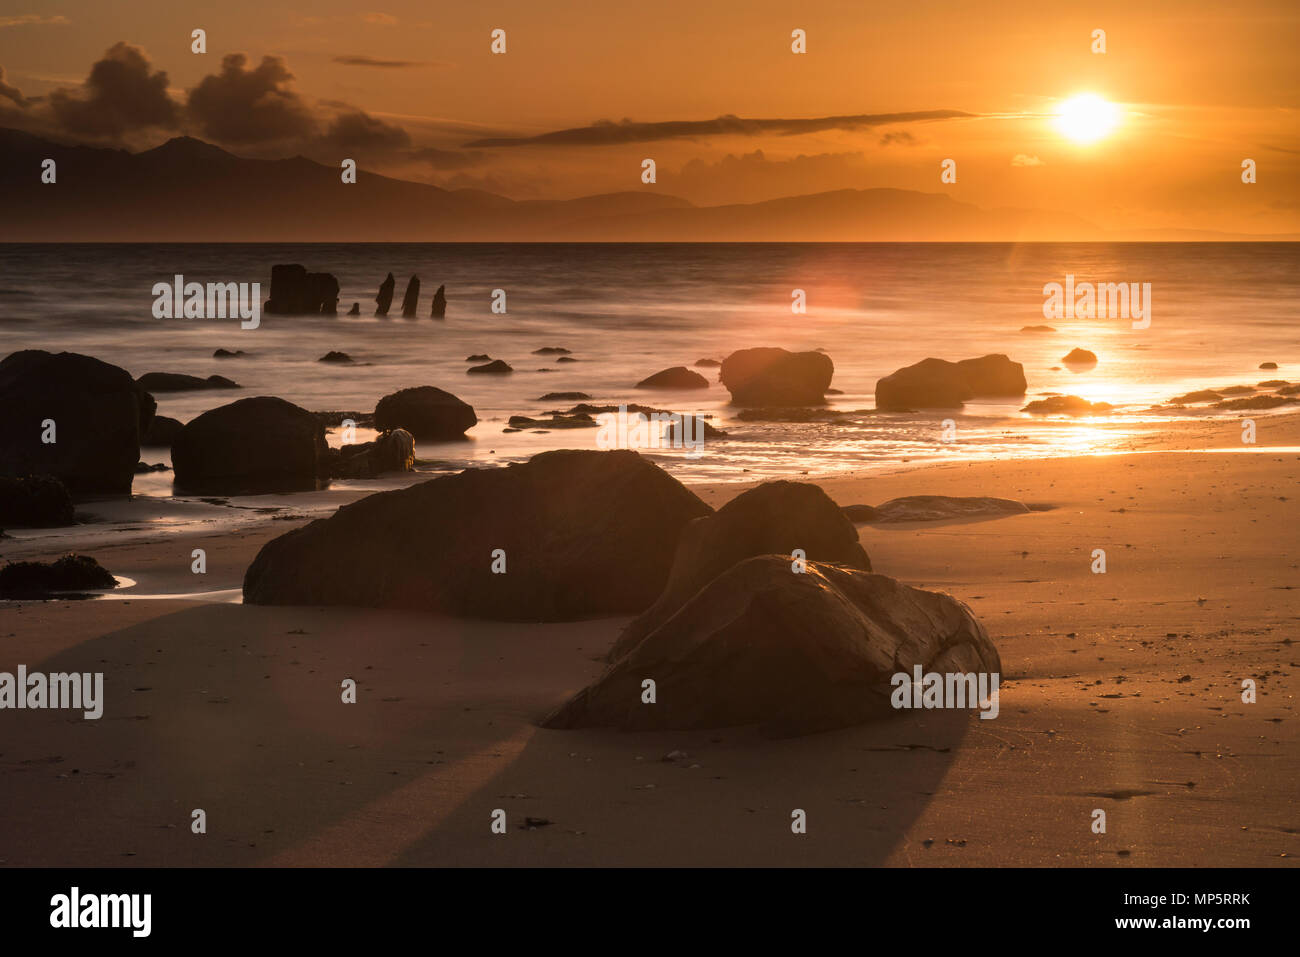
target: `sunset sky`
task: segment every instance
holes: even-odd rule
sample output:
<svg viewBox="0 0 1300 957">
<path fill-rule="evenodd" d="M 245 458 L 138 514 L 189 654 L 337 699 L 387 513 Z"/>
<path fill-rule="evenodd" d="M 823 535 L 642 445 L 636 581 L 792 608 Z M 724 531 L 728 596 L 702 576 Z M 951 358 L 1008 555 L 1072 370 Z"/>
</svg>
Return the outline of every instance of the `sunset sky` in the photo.
<svg viewBox="0 0 1300 957">
<path fill-rule="evenodd" d="M 444 186 L 481 188 L 515 198 L 563 198 L 621 190 L 657 189 L 705 205 L 746 202 L 843 188 L 894 187 L 940 193 L 980 206 L 1054 209 L 1107 226 L 1210 229 L 1257 234 L 1300 232 L 1300 71 L 1296 64 L 1300 19 L 1294 0 L 1064 4 L 1003 0 L 996 4 L 656 0 L 645 5 L 510 0 L 472 5 L 380 0 L 372 7 L 344 1 L 228 0 L 197 13 L 169 0 L 8 0 L 0 14 L 0 124 L 70 141 L 141 148 L 185 132 L 245 156 L 307 155 L 329 164 L 353 156 L 364 168 Z M 1087 92 L 1115 104 L 1115 128 L 1093 143 L 1074 142 L 1054 118 L 1063 101 Z M 641 184 L 641 160 L 650 157 L 658 164 L 658 184 Z M 207 30 L 207 54 L 190 52 L 192 29 Z M 1241 184 L 1241 161 L 1258 163 L 1258 184 Z M 957 160 L 957 183 L 940 183 L 940 163 Z M 489 52 L 493 28 L 506 30 L 506 54 Z M 807 32 L 807 54 L 790 52 L 795 27 Z M 1094 29 L 1106 30 L 1106 54 L 1090 52 Z M 551 141 L 511 143 L 563 130 L 583 130 Z M 725 115 L 762 123 L 714 122 Z"/>
</svg>

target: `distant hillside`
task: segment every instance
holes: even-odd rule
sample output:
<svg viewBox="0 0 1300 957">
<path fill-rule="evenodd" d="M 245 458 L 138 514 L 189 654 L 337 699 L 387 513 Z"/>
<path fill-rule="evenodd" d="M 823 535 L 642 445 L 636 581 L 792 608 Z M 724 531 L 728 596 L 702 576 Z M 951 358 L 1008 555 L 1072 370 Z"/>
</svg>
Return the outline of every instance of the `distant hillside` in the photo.
<svg viewBox="0 0 1300 957">
<path fill-rule="evenodd" d="M 278 160 L 245 159 L 190 137 L 177 137 L 156 148 L 136 154 L 116 149 L 61 145 L 17 130 L 0 129 L 0 241 L 281 241 L 285 242 L 520 241 L 1021 241 L 1120 239 L 1216 239 L 1253 238 L 1183 232 L 1125 237 L 1063 213 L 1010 209 L 984 210 L 942 195 L 895 189 L 843 190 L 742 205 L 698 207 L 683 199 L 648 190 L 553 201 L 518 201 L 479 190 L 449 190 L 361 171 L 356 184 L 342 184 L 339 169 L 300 157 Z M 40 183 L 41 162 L 48 157 L 57 162 L 57 184 Z"/>
</svg>

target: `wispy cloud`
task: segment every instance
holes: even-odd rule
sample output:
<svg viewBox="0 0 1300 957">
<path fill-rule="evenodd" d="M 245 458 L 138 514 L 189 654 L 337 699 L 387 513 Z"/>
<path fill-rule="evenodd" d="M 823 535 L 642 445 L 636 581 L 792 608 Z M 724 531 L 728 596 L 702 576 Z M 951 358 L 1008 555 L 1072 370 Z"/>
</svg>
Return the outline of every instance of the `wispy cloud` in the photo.
<svg viewBox="0 0 1300 957">
<path fill-rule="evenodd" d="M 768 133 L 793 135 L 832 130 L 854 130 L 890 124 L 936 120 L 971 118 L 978 115 L 956 110 L 936 110 L 883 114 L 864 114 L 810 118 L 766 118 L 748 119 L 730 115 L 702 121 L 674 121 L 647 123 L 625 120 L 620 122 L 600 121 L 588 126 L 523 137 L 498 137 L 473 141 L 465 145 L 472 148 L 527 146 L 595 146 L 673 139 L 724 135 L 753 136 Z"/>
<path fill-rule="evenodd" d="M 33 25 L 67 25 L 72 22 L 66 17 L 61 15 L 43 16 L 36 14 L 24 14 L 24 15 L 0 17 L 0 29 L 11 27 Z"/>
<path fill-rule="evenodd" d="M 397 60 L 379 58 L 363 55 L 340 55 L 333 57 L 333 62 L 349 66 L 396 69 L 426 67 L 434 65 L 433 61 L 419 61 Z"/>
</svg>

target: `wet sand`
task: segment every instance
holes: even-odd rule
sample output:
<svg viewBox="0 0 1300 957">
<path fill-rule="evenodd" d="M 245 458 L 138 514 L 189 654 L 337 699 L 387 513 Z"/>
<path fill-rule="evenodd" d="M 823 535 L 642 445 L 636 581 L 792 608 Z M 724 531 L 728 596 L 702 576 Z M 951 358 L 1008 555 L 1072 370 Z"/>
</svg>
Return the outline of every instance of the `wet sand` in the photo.
<svg viewBox="0 0 1300 957">
<path fill-rule="evenodd" d="M 1258 451 L 1184 452 L 1155 449 L 1241 448 L 1235 422 L 1190 423 L 1131 455 L 907 466 L 818 482 L 839 504 L 873 503 L 912 493 L 1011 497 L 1051 509 L 983 521 L 859 526 L 876 571 L 966 600 L 994 639 L 1004 660 L 999 717 L 989 722 L 969 712 L 905 712 L 884 723 L 777 741 L 743 728 L 678 734 L 540 730 L 535 721 L 601 672 L 601 660 L 626 618 L 524 626 L 371 610 L 252 607 L 226 601 L 117 599 L 0 604 L 0 670 L 104 671 L 105 717 L 87 722 L 76 712 L 0 712 L 0 862 L 11 865 L 882 865 L 1285 866 L 1300 858 L 1300 822 L 1293 799 L 1300 781 L 1296 704 L 1297 557 L 1300 416 L 1261 416 Z M 235 589 L 260 544 L 296 524 L 267 518 L 227 534 L 143 535 L 90 552 L 143 595 Z M 694 486 L 715 507 L 748 486 Z M 3 541 L 2 557 L 42 557 L 38 543 Z M 196 587 L 189 553 L 205 547 L 209 572 Z M 358 704 L 340 704 L 340 681 L 357 679 Z M 190 833 L 191 809 L 207 811 L 208 833 Z M 807 811 L 808 834 L 791 834 L 791 810 Z M 1241 703 L 1242 678 L 1258 682 L 1258 703 Z M 1107 550 L 1107 574 L 1091 573 L 1094 548 Z M 506 810 L 508 833 L 491 834 L 491 813 Z M 1094 809 L 1106 811 L 1106 834 L 1092 832 Z"/>
</svg>

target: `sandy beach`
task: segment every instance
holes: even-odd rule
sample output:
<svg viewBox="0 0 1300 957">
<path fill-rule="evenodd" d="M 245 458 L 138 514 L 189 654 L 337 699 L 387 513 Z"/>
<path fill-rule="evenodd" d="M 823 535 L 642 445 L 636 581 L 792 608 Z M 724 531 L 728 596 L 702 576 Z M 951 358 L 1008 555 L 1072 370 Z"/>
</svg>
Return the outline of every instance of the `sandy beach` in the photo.
<svg viewBox="0 0 1300 957">
<path fill-rule="evenodd" d="M 913 712 L 846 730 L 773 740 L 747 728 L 683 733 L 542 730 L 537 721 L 598 675 L 626 617 L 556 624 L 510 624 L 364 609 L 248 606 L 231 601 L 260 545 L 302 522 L 258 520 L 229 535 L 138 535 L 94 547 L 95 558 L 143 595 L 210 594 L 206 597 L 0 603 L 0 670 L 104 671 L 106 707 L 98 722 L 60 711 L 10 712 L 0 755 L 7 810 L 0 822 L 0 863 L 7 865 L 361 865 L 1286 866 L 1300 855 L 1294 796 L 1300 776 L 1295 689 L 1297 475 L 1300 470 L 1300 416 L 1261 415 L 1258 446 L 1242 446 L 1237 420 L 1190 421 L 1126 454 L 912 465 L 813 481 L 842 506 L 922 493 L 1015 498 L 1038 510 L 996 519 L 858 526 L 875 570 L 966 601 L 998 647 L 1003 667 L 999 717 L 981 721 L 975 712 Z M 3 540 L 3 558 L 55 558 L 62 547 Z M 735 483 L 691 487 L 715 508 L 750 486 Z M 209 571 L 196 589 L 189 553 L 204 547 Z M 340 704 L 340 681 L 357 680 L 358 704 Z M 791 810 L 807 811 L 807 835 L 791 834 Z M 207 834 L 190 833 L 191 810 L 206 810 Z M 507 812 L 507 834 L 490 832 L 493 810 Z M 1257 703 L 1241 702 L 1242 679 L 1257 682 Z M 1093 549 L 1106 549 L 1107 573 L 1091 572 Z M 1094 810 L 1106 812 L 1106 834 L 1092 832 Z"/>
</svg>

